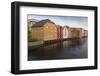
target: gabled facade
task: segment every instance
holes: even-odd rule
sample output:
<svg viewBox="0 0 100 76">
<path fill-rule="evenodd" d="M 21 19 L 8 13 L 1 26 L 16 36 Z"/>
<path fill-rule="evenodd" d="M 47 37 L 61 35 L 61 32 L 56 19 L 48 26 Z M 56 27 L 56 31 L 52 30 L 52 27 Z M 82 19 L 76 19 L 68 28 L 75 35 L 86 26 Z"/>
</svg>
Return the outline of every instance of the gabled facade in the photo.
<svg viewBox="0 0 100 76">
<path fill-rule="evenodd" d="M 59 25 L 55 26 L 57 27 L 57 40 L 62 40 L 63 38 L 63 27 Z"/>
<path fill-rule="evenodd" d="M 69 30 L 69 38 L 79 38 L 80 33 L 78 29 L 79 28 L 72 28 L 72 26 Z"/>
<path fill-rule="evenodd" d="M 78 28 L 79 34 L 79 38 L 86 37 L 87 35 L 87 30 L 85 30 L 82 28 Z"/>
<path fill-rule="evenodd" d="M 43 40 L 45 41 L 56 40 L 57 38 L 57 31 L 56 24 L 48 22 L 44 25 L 43 30 L 44 28 L 44 36 Z"/>
<path fill-rule="evenodd" d="M 68 33 L 69 35 L 68 29 L 69 27 L 68 26 L 64 26 L 63 29 L 63 39 L 67 39 L 68 37 Z"/>
<path fill-rule="evenodd" d="M 56 40 L 57 38 L 57 31 L 56 24 L 50 20 L 48 19 L 44 20 L 42 20 L 38 22 L 32 26 L 32 38 L 35 39 L 41 40 L 44 41 Z"/>
</svg>

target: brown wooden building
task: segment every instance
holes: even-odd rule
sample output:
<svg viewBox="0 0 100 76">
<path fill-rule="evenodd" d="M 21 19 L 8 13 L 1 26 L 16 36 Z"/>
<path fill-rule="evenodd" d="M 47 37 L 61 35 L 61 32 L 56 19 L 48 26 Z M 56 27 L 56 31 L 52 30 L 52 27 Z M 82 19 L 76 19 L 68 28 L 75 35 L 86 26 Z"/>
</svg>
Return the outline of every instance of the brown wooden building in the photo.
<svg viewBox="0 0 100 76">
<path fill-rule="evenodd" d="M 68 33 L 69 36 L 67 37 L 72 38 L 77 38 L 79 34 L 79 33 L 76 28 L 71 28 L 70 26 L 69 31 L 69 35 Z"/>
<path fill-rule="evenodd" d="M 87 32 L 89 31 L 82 29 L 84 28 L 76 28 L 70 27 L 69 30 L 69 38 L 80 38 L 88 36 L 87 35 Z"/>
<path fill-rule="evenodd" d="M 50 20 L 48 19 L 44 19 L 46 20 L 42 20 L 38 22 L 32 26 L 32 38 L 35 39 L 41 40 L 44 41 L 56 40 L 57 38 L 57 31 L 56 24 Z"/>
</svg>

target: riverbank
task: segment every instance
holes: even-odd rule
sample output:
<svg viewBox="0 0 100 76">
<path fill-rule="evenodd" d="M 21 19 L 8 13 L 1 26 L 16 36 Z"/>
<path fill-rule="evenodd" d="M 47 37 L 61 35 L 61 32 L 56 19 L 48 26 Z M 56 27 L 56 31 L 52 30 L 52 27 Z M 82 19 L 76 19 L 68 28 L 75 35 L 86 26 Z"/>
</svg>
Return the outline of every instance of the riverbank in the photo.
<svg viewBox="0 0 100 76">
<path fill-rule="evenodd" d="M 77 39 L 87 38 L 88 37 L 83 37 L 81 38 L 68 38 L 64 39 L 54 40 L 42 41 L 30 42 L 28 42 L 28 46 L 31 47 L 32 46 L 43 45 L 43 44 L 46 45 L 56 43 L 58 42 L 70 40 Z"/>
</svg>

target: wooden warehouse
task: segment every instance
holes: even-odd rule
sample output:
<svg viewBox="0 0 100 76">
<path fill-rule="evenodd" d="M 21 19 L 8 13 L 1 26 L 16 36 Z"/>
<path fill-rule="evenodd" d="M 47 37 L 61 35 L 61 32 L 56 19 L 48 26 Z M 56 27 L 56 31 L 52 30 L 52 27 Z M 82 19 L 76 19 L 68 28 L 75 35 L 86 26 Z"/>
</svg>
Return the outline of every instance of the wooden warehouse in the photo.
<svg viewBox="0 0 100 76">
<path fill-rule="evenodd" d="M 68 28 L 70 28 L 68 26 L 64 26 L 63 29 L 63 39 L 67 39 L 69 35 L 69 34 L 68 30 L 69 32 Z"/>
<path fill-rule="evenodd" d="M 71 38 L 80 38 L 88 36 L 87 35 L 87 30 L 85 30 L 82 28 L 77 28 L 69 27 L 69 35 L 68 33 L 70 39 Z"/>
<path fill-rule="evenodd" d="M 63 30 L 62 26 L 58 25 L 56 26 L 57 28 L 57 40 L 62 40 L 63 38 Z"/>
<path fill-rule="evenodd" d="M 69 30 L 69 38 L 79 38 L 80 34 L 80 30 L 77 28 L 70 27 Z"/>
<path fill-rule="evenodd" d="M 82 28 L 77 28 L 78 31 L 79 29 L 79 38 L 86 37 L 87 37 L 87 30 L 85 30 Z"/>
<path fill-rule="evenodd" d="M 86 30 L 84 30 L 84 37 L 87 37 L 88 35 L 88 31 Z"/>
<path fill-rule="evenodd" d="M 55 40 L 57 39 L 57 31 L 56 24 L 50 20 L 48 19 L 44 19 L 46 20 L 42 20 L 38 22 L 32 26 L 32 38 L 35 39 L 41 40 L 44 41 L 49 41 L 52 40 L 50 41 Z"/>
<path fill-rule="evenodd" d="M 32 25 L 31 30 L 32 28 L 31 33 L 33 41 L 34 40 L 40 41 L 44 41 L 46 43 L 50 43 L 64 40 L 68 39 L 77 38 L 87 37 L 88 31 L 83 29 L 84 28 L 78 28 L 66 26 L 63 27 L 59 25 L 57 25 L 52 21 L 48 19 L 43 20 L 39 21 Z"/>
</svg>

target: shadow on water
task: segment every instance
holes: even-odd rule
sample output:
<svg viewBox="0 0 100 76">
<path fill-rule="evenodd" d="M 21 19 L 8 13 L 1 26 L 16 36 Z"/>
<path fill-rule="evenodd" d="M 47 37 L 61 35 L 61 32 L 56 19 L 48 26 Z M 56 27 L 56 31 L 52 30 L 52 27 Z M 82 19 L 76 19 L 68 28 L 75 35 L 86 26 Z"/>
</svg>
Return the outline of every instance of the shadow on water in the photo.
<svg viewBox="0 0 100 76">
<path fill-rule="evenodd" d="M 64 41 L 51 44 L 47 45 L 42 45 L 29 47 L 28 50 L 28 59 L 29 61 L 36 60 L 46 60 L 61 59 L 74 59 L 87 58 L 88 57 L 88 53 L 87 46 L 88 48 L 87 43 L 87 38 L 84 38 L 80 39 L 76 39 L 68 40 Z"/>
</svg>

